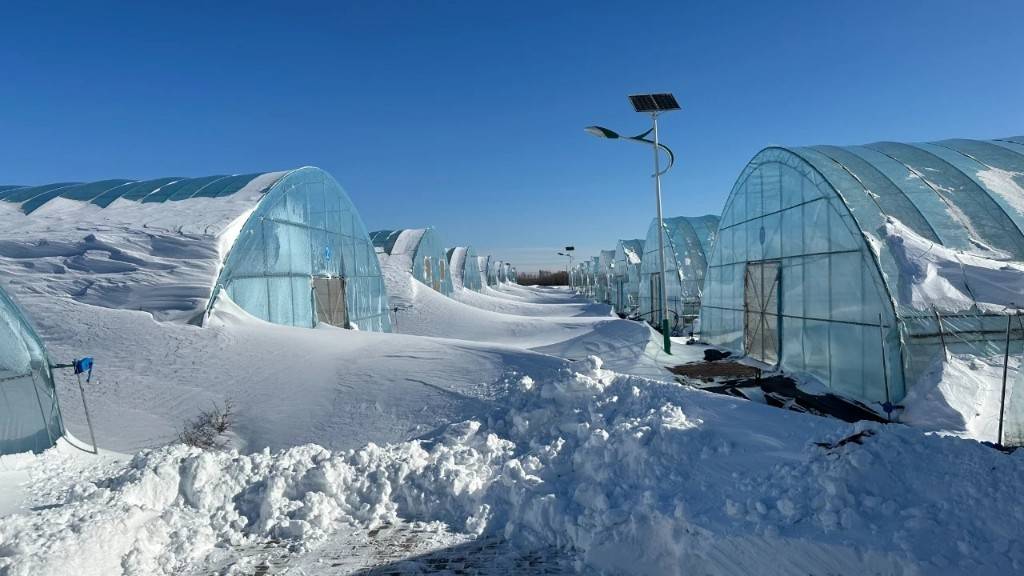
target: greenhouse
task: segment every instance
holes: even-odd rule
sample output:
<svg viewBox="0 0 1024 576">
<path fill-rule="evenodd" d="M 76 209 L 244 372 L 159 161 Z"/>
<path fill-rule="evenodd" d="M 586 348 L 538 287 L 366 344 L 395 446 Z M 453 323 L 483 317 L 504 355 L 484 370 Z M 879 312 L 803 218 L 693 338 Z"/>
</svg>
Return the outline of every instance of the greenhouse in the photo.
<svg viewBox="0 0 1024 576">
<path fill-rule="evenodd" d="M 480 291 L 482 287 L 479 265 L 475 250 L 471 247 L 456 247 L 448 250 L 447 254 L 453 285 L 455 288 L 462 287 L 476 291 Z"/>
<path fill-rule="evenodd" d="M 40 340 L 20 310 L 0 288 L 0 455 L 30 452 L 38 453 L 54 445 L 57 439 L 63 435 L 63 428 L 57 396 L 48 358 Z"/>
<path fill-rule="evenodd" d="M 493 258 L 492 256 L 488 256 L 487 268 L 487 272 L 486 276 L 488 285 L 492 286 L 496 286 L 503 282 L 503 266 L 501 261 Z"/>
<path fill-rule="evenodd" d="M 859 146 L 769 147 L 757 154 L 741 173 L 724 207 L 718 239 L 709 263 L 701 316 L 703 341 L 739 351 L 783 370 L 810 374 L 837 393 L 869 402 L 897 402 L 930 370 L 957 354 L 994 358 L 1001 370 L 1006 341 L 1013 341 L 1009 353 L 1020 358 L 1023 326 L 1015 315 L 1024 297 L 1024 137 L 993 141 L 957 140 L 911 144 L 884 142 Z"/>
<path fill-rule="evenodd" d="M 596 294 L 595 299 L 603 303 L 611 304 L 612 302 L 615 250 L 601 250 L 597 260 Z"/>
<path fill-rule="evenodd" d="M 142 181 L 120 180 L 0 188 L 0 212 L 6 224 L 1 234 L 19 246 L 17 250 L 37 258 L 33 272 L 47 289 L 94 305 L 148 311 L 159 319 L 201 323 L 221 293 L 254 316 L 273 323 L 309 327 L 322 323 L 380 331 L 389 331 L 388 306 L 380 269 L 358 213 L 342 187 L 327 173 L 311 166 L 289 171 L 190 178 L 169 177 Z M 33 249 L 40 241 L 62 246 L 56 253 Z M 95 230 L 83 239 L 75 230 Z M 68 274 L 57 273 L 63 265 Z M 88 291 L 80 289 L 88 281 Z"/>
<path fill-rule="evenodd" d="M 616 247 L 613 263 L 612 286 L 612 303 L 616 312 L 624 316 L 631 316 L 637 313 L 639 307 L 640 267 L 644 244 L 644 240 L 638 239 L 631 240 L 619 240 Z"/>
<path fill-rule="evenodd" d="M 447 296 L 451 295 L 454 287 L 448 269 L 447 257 L 439 234 L 432 227 L 424 229 L 386 230 L 371 232 L 370 238 L 374 246 L 381 249 L 383 258 L 405 258 L 409 260 L 404 265 L 410 268 L 413 277 L 422 283 Z"/>
<path fill-rule="evenodd" d="M 699 314 L 707 260 L 717 231 L 719 218 L 713 215 L 695 217 L 676 217 L 664 219 L 665 285 L 668 307 L 667 319 L 673 332 L 685 331 Z M 662 287 L 659 252 L 659 238 L 656 218 L 651 223 L 643 244 L 644 250 L 640 265 L 639 314 L 645 320 L 656 326 L 660 323 L 661 291 Z"/>
</svg>

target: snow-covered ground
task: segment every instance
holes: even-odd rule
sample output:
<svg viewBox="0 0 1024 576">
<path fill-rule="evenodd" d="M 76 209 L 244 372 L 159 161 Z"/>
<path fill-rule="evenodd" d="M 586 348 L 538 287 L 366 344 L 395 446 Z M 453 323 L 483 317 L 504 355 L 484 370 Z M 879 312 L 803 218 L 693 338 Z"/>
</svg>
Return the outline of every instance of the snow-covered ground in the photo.
<svg viewBox="0 0 1024 576">
<path fill-rule="evenodd" d="M 373 334 L 331 329 L 305 330 L 261 323 L 222 299 L 205 328 L 155 320 L 146 312 L 100 308 L 71 299 L 55 300 L 39 330 L 58 359 L 86 349 L 98 357 L 97 383 L 88 390 L 99 446 L 120 451 L 93 456 L 63 445 L 42 455 L 0 458 L 4 514 L 0 521 L 0 574 L 319 574 L 427 571 L 465 565 L 465 557 L 488 558 L 490 574 L 577 570 L 583 573 L 638 574 L 1006 574 L 1024 572 L 1024 500 L 1014 481 L 1024 473 L 1024 453 L 1007 455 L 982 445 L 895 425 L 852 425 L 703 392 L 675 383 L 660 367 L 667 362 L 647 326 L 623 320 L 562 290 L 509 286 L 448 298 L 385 268 L 401 334 Z M 232 399 L 238 412 L 232 451 L 203 450 L 172 443 L 184 420 L 211 403 Z M 86 437 L 75 390 L 63 383 L 62 401 L 72 433 Z M 80 333 L 55 324 L 57 317 L 82 328 Z M 693 347 L 679 346 L 679 357 L 694 357 Z"/>
</svg>

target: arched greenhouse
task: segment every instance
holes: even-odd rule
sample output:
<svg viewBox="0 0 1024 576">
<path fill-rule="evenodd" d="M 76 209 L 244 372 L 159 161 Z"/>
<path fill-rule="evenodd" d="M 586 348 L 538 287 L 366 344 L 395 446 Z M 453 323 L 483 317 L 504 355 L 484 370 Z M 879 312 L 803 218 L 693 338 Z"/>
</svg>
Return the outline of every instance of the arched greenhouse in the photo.
<svg viewBox="0 0 1024 576">
<path fill-rule="evenodd" d="M 1011 317 L 1024 302 L 1024 137 L 987 141 L 957 139 L 913 144 L 883 142 L 859 146 L 768 147 L 756 155 L 744 169 L 733 188 L 723 211 L 718 239 L 709 263 L 701 315 L 703 341 L 736 350 L 784 370 L 810 374 L 837 393 L 868 402 L 899 401 L 930 369 L 959 354 L 993 358 L 1000 367 L 1008 334 L 1013 355 L 1020 356 L 1023 326 Z"/>
<path fill-rule="evenodd" d="M 479 266 L 475 250 L 471 247 L 457 247 L 449 249 L 447 254 L 453 283 L 454 287 L 461 287 L 480 292 L 482 285 Z"/>
<path fill-rule="evenodd" d="M 254 316 L 278 324 L 311 327 L 321 322 L 383 332 L 390 329 L 387 299 L 378 263 L 358 213 L 345 191 L 328 173 L 311 166 L 288 171 L 193 178 L 168 177 L 141 181 L 125 180 L 0 187 L 0 214 L 5 224 L 0 236 L 9 239 L 8 250 L 30 254 L 36 263 L 31 272 L 47 290 L 99 306 L 149 311 L 160 320 L 183 320 L 200 324 L 221 293 Z M 55 251 L 37 250 L 33 243 L 51 242 L 62 247 Z M 94 233 L 85 237 L 72 231 L 85 226 Z M 67 275 L 55 272 L 70 265 Z"/>
<path fill-rule="evenodd" d="M 57 396 L 48 358 L 42 343 L 20 310 L 0 288 L 0 455 L 21 453 L 30 451 L 38 453 L 54 445 L 57 439 L 64 434 Z"/>
<path fill-rule="evenodd" d="M 707 260 L 717 232 L 719 217 L 711 214 L 697 217 L 676 217 L 664 219 L 665 283 L 668 305 L 668 321 L 673 330 L 682 329 L 699 315 Z M 656 326 L 660 323 L 661 290 L 659 246 L 657 219 L 651 221 L 644 243 L 644 251 L 641 261 L 639 295 L 639 312 L 642 318 Z"/>
<path fill-rule="evenodd" d="M 446 254 L 439 234 L 432 227 L 423 229 L 387 230 L 376 231 L 370 234 L 373 245 L 381 249 L 387 258 L 406 258 L 413 277 L 422 283 L 447 296 L 451 295 L 453 287 Z"/>
<path fill-rule="evenodd" d="M 643 253 L 644 240 L 638 239 L 631 240 L 619 240 L 617 244 L 613 263 L 612 288 L 612 303 L 616 312 L 625 316 L 629 316 L 637 312 L 639 307 L 640 269 L 641 260 Z"/>
</svg>

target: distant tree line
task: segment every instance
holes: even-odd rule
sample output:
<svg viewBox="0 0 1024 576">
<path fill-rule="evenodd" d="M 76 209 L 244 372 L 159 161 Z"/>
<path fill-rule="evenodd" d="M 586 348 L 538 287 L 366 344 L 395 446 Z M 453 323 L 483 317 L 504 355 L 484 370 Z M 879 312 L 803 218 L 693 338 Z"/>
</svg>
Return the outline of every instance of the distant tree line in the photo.
<svg viewBox="0 0 1024 576">
<path fill-rule="evenodd" d="M 552 272 L 545 270 L 540 270 L 535 273 L 517 272 L 517 283 L 524 285 L 557 286 L 566 286 L 569 284 L 567 272 L 563 271 Z"/>
</svg>

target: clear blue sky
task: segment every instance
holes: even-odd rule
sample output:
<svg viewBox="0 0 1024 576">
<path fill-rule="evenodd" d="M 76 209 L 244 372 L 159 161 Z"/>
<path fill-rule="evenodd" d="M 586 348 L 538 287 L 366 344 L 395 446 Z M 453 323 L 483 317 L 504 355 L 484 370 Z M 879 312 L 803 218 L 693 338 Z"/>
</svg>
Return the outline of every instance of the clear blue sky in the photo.
<svg viewBox="0 0 1024 576">
<path fill-rule="evenodd" d="M 435 225 L 450 245 L 469 244 L 519 264 L 520 270 L 559 264 L 555 251 L 571 241 L 582 254 L 613 246 L 617 238 L 643 237 L 654 210 L 648 149 L 586 136 L 582 127 L 599 123 L 628 134 L 644 130 L 647 120 L 631 110 L 625 94 L 646 91 L 675 91 L 685 110 L 665 117 L 662 135 L 681 160 L 664 181 L 666 216 L 718 213 L 737 175 L 752 155 L 767 144 L 860 143 L 881 140 L 912 141 L 958 137 L 996 137 L 1024 133 L 1024 1 L 787 1 L 783 2 L 373 1 L 322 3 L 284 2 L 108 3 L 98 2 L 4 3 L 0 17 L 0 183 L 19 183 L 245 172 L 316 164 L 334 174 L 355 200 L 369 229 Z"/>
</svg>

